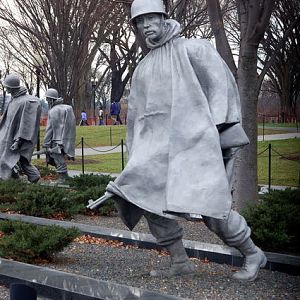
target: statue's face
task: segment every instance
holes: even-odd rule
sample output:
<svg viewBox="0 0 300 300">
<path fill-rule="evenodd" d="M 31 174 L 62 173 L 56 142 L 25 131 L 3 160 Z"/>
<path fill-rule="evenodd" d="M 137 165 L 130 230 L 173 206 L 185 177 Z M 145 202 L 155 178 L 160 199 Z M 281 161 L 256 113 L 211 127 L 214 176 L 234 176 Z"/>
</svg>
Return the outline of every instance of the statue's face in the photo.
<svg viewBox="0 0 300 300">
<path fill-rule="evenodd" d="M 6 90 L 8 94 L 11 94 L 12 92 L 12 88 L 8 87 L 6 87 Z"/>
<path fill-rule="evenodd" d="M 53 107 L 53 104 L 54 100 L 52 98 L 46 97 L 46 102 L 47 100 L 49 109 Z"/>
<path fill-rule="evenodd" d="M 151 14 L 147 14 L 139 16 L 135 19 L 136 25 L 139 32 L 146 38 L 148 38 L 154 41 L 158 41 L 161 37 L 164 31 L 164 18 L 162 14 L 152 13 Z"/>
</svg>

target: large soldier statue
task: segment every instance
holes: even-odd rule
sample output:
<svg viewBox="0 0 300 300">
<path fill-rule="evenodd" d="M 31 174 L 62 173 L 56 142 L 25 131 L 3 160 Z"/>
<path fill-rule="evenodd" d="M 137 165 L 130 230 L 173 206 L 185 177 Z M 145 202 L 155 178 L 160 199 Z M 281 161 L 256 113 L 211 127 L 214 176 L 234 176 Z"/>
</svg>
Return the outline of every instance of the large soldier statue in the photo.
<svg viewBox="0 0 300 300">
<path fill-rule="evenodd" d="M 63 183 L 68 176 L 67 163 L 66 165 L 65 157 L 74 161 L 75 155 L 76 121 L 72 107 L 69 105 L 63 104 L 63 99 L 58 97 L 58 91 L 50 87 L 46 92 L 46 97 L 49 107 L 47 127 L 46 127 L 43 147 L 46 154 L 46 160 L 48 164 L 55 166 L 59 176 L 58 183 Z"/>
<path fill-rule="evenodd" d="M 37 182 L 40 178 L 40 174 L 37 168 L 31 164 L 31 158 L 37 139 L 39 128 L 39 123 L 41 111 L 41 107 L 40 100 L 32 95 L 28 95 L 26 88 L 21 86 L 19 77 L 15 74 L 11 74 L 6 76 L 3 84 L 11 95 L 11 99 L 0 121 L 0 179 L 18 178 L 20 169 L 26 174 L 29 182 Z"/>
<path fill-rule="evenodd" d="M 232 209 L 231 180 L 234 152 L 249 142 L 240 124 L 241 119 L 239 93 L 234 78 L 226 64 L 211 44 L 207 40 L 179 38 L 181 30 L 179 23 L 174 20 L 166 19 L 167 15 L 161 0 L 134 0 L 131 9 L 131 21 L 145 41 L 150 51 L 138 65 L 133 76 L 129 99 L 127 141 L 129 159 L 126 167 L 114 182 L 109 183 L 106 194 L 103 199 L 113 197 L 118 204 L 120 216 L 131 230 L 143 214 L 147 219 L 151 232 L 157 240 L 158 244 L 167 248 L 171 256 L 171 267 L 167 270 L 153 270 L 151 276 L 168 275 L 166 276 L 194 273 L 194 267 L 188 258 L 182 243 L 182 230 L 173 216 L 187 217 L 201 215 L 208 228 L 217 234 L 227 245 L 237 248 L 245 258 L 245 263 L 240 271 L 234 273 L 233 278 L 240 280 L 253 280 L 257 277 L 259 269 L 265 266 L 267 260 L 262 250 L 255 246 L 250 237 L 251 231 L 243 217 Z"/>
</svg>

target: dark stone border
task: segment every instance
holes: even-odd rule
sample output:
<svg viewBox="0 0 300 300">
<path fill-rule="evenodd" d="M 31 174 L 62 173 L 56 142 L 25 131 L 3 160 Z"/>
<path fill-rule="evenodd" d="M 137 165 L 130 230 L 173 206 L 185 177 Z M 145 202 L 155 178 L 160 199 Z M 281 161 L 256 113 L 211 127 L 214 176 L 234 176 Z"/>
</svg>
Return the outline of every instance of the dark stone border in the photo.
<svg viewBox="0 0 300 300">
<path fill-rule="evenodd" d="M 54 220 L 14 214 L 6 214 L 0 213 L 0 219 L 20 220 L 29 223 L 40 225 L 52 225 L 56 224 L 65 228 L 75 227 L 79 229 L 82 233 L 111 240 L 116 240 L 124 242 L 124 243 L 137 246 L 141 248 L 152 249 L 160 249 L 152 235 L 123 230 L 119 230 L 71 222 Z M 233 248 L 221 245 L 204 243 L 202 242 L 188 240 L 184 240 L 184 245 L 189 256 L 201 259 L 207 259 L 210 261 L 220 263 L 225 263 L 234 266 L 241 266 L 243 262 L 243 259 L 239 251 Z M 269 252 L 265 252 L 268 259 L 266 269 L 283 272 L 294 275 L 300 275 L 300 256 L 295 256 Z"/>
<path fill-rule="evenodd" d="M 98 280 L 84 276 L 63 272 L 48 268 L 36 266 L 0 258 L 0 283 L 8 286 L 12 283 L 18 283 L 25 284 L 34 288 L 39 296 L 45 297 L 51 299 L 78 300 L 110 299 L 139 300 L 179 300 L 183 298 L 161 294 L 129 286 L 113 283 L 108 281 Z"/>
</svg>

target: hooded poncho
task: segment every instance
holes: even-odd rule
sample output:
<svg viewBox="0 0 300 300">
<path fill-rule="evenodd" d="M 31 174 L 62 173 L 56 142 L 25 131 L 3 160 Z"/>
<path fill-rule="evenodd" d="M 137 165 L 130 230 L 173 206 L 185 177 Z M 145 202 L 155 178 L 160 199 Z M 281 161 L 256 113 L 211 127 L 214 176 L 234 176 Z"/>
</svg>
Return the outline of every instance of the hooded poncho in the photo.
<svg viewBox="0 0 300 300">
<path fill-rule="evenodd" d="M 221 219 L 227 218 L 230 210 L 232 201 L 231 190 L 224 165 L 219 134 L 216 125 L 225 124 L 234 124 L 240 122 L 240 106 L 238 90 L 233 76 L 225 63 L 210 43 L 204 40 L 179 38 L 180 26 L 176 21 L 167 20 L 168 28 L 163 38 L 157 43 L 145 40 L 151 50 L 139 64 L 132 78 L 132 85 L 129 97 L 127 143 L 129 156 L 127 165 L 118 178 L 107 186 L 107 196 L 116 195 L 140 208 L 162 216 L 169 217 L 173 214 L 198 214 Z M 137 212 L 124 209 L 121 213 L 125 223 L 132 217 L 128 214 Z"/>
<path fill-rule="evenodd" d="M 27 90 L 22 86 L 13 96 L 6 109 L 0 123 L 0 178 L 7 179 L 11 177 L 13 167 L 17 164 L 21 156 L 25 157 L 30 162 L 33 151 L 36 144 L 38 133 L 41 110 L 40 100 L 33 96 L 26 94 Z M 14 142 L 19 139 L 22 139 L 21 147 L 15 151 L 11 151 L 10 148 Z"/>
<path fill-rule="evenodd" d="M 50 147 L 54 146 L 53 143 L 62 144 L 64 152 L 68 157 L 73 158 L 75 157 L 75 149 L 76 127 L 76 121 L 74 113 L 72 107 L 69 105 L 63 104 L 61 99 L 61 102 L 56 102 L 55 106 L 49 110 L 48 115 L 48 119 L 47 126 L 45 131 L 44 146 Z"/>
</svg>

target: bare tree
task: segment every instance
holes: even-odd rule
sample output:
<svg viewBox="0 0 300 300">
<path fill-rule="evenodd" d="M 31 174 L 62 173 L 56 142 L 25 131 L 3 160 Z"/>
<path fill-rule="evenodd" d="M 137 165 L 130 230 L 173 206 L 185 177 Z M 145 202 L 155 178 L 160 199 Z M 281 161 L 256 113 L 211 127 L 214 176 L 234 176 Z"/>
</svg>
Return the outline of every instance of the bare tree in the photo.
<svg viewBox="0 0 300 300">
<path fill-rule="evenodd" d="M 258 48 L 268 27 L 271 15 L 275 4 L 275 0 L 236 0 L 236 6 L 238 21 L 238 26 L 240 33 L 240 43 L 238 67 L 236 66 L 224 27 L 223 19 L 220 8 L 220 1 L 216 0 L 207 0 L 208 11 L 212 27 L 216 40 L 217 49 L 227 63 L 237 80 L 241 101 L 243 126 L 251 142 L 249 146 L 245 147 L 241 152 L 237 161 L 236 176 L 237 180 L 235 185 L 234 198 L 239 200 L 237 204 L 238 208 L 243 208 L 249 204 L 257 201 L 257 118 L 257 105 L 261 82 L 264 75 L 258 76 Z"/>
<path fill-rule="evenodd" d="M 261 64 L 264 66 L 269 63 L 270 67 L 267 71 L 267 74 L 280 97 L 281 101 L 281 105 L 282 121 L 286 121 L 284 115 L 291 115 L 292 114 L 297 118 L 296 104 L 300 93 L 300 17 L 299 13 L 300 9 L 300 2 L 296 0 L 281 0 L 276 2 L 276 8 L 272 16 L 270 26 L 267 32 L 266 37 L 262 44 L 262 57 L 270 58 L 270 60 L 260 59 Z"/>
<path fill-rule="evenodd" d="M 90 81 L 90 73 L 91 65 L 97 51 L 97 44 L 108 35 L 118 17 L 116 2 L 107 0 L 100 1 L 86 0 L 29 0 L 25 2 L 20 0 L 6 1 L 0 0 L 0 17 L 7 25 L 0 27 L 1 49 L 10 49 L 17 60 L 32 70 L 41 72 L 45 85 L 56 87 L 68 103 L 75 99 L 75 107 L 79 109 L 86 105 L 86 83 Z M 97 33 L 97 43 L 91 43 L 95 33 Z"/>
</svg>

